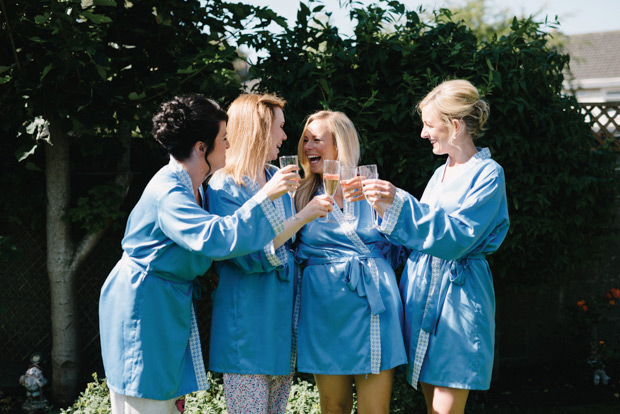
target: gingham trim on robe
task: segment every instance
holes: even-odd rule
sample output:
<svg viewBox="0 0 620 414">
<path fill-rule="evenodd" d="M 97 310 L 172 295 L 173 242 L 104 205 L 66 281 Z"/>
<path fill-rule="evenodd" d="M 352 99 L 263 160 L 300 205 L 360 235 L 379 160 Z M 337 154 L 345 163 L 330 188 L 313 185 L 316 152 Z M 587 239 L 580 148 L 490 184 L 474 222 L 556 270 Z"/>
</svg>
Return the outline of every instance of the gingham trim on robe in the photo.
<svg viewBox="0 0 620 414">
<path fill-rule="evenodd" d="M 196 378 L 198 390 L 205 390 L 209 389 L 209 384 L 202 355 L 201 345 L 197 323 L 195 308 L 192 302 L 191 309 L 191 327 L 189 340 L 190 350 Z"/>
<path fill-rule="evenodd" d="M 378 230 L 383 233 L 389 235 L 392 233 L 396 225 L 406 198 L 405 192 L 397 187 L 395 196 L 392 204 L 385 211 L 381 225 Z"/>
<path fill-rule="evenodd" d="M 430 333 L 424 331 L 421 328 L 417 343 L 410 381 L 411 385 L 417 390 L 417 385 L 418 383 L 422 365 L 426 356 L 430 338 Z M 424 311 L 421 320 L 425 317 L 428 311 L 428 308 L 434 294 L 434 291 L 437 287 L 441 276 L 440 271 L 440 267 L 441 259 L 436 257 L 432 257 L 431 267 L 432 269 L 431 279 Z"/>
<path fill-rule="evenodd" d="M 381 343 L 380 316 L 371 314 L 370 321 L 370 340 L 371 374 L 379 374 L 381 366 Z M 331 214 L 344 232 L 345 236 L 364 254 L 370 254 L 370 251 L 357 234 L 351 223 L 345 219 L 343 214 L 339 208 L 334 208 Z M 373 258 L 368 258 L 368 263 L 374 283 L 380 293 L 378 268 Z M 324 194 L 324 187 L 321 185 L 319 189 L 319 194 Z"/>
<path fill-rule="evenodd" d="M 280 233 L 284 230 L 285 212 L 281 196 L 272 202 L 267 198 L 261 205 L 266 215 L 276 234 Z M 263 250 L 270 264 L 275 267 L 282 266 L 287 263 L 287 258 L 285 246 L 284 244 L 277 249 L 274 248 L 274 244 L 272 239 L 263 249 Z M 257 182 L 244 175 L 243 177 L 243 181 L 247 188 L 254 194 L 258 193 L 261 189 Z"/>
<path fill-rule="evenodd" d="M 296 266 L 296 272 L 295 272 L 297 279 L 296 283 L 295 300 L 294 298 L 295 303 L 293 311 L 292 339 L 291 356 L 291 374 L 294 374 L 296 371 L 297 353 L 297 346 L 298 326 L 300 311 L 301 289 L 301 281 L 303 272 L 301 270 L 300 266 Z"/>
<path fill-rule="evenodd" d="M 191 311 L 190 334 L 189 339 L 190 353 L 198 387 L 198 390 L 205 390 L 209 389 L 209 384 L 202 355 L 202 351 L 194 304 L 191 302 Z M 170 156 L 169 165 L 170 168 L 175 174 L 184 187 L 186 187 L 193 197 L 193 188 L 191 179 L 188 173 L 178 161 L 174 157 Z"/>
</svg>

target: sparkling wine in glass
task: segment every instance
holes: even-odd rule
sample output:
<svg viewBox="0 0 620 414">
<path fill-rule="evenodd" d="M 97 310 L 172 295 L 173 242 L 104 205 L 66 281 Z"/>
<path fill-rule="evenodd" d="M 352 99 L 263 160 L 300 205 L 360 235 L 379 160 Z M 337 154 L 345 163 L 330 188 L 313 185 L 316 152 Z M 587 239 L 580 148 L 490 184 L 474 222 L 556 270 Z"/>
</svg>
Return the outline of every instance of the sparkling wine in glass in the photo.
<svg viewBox="0 0 620 414">
<path fill-rule="evenodd" d="M 323 181 L 325 192 L 328 195 L 333 198 L 336 193 L 339 184 L 340 178 L 340 162 L 337 160 L 323 160 Z M 333 222 L 329 218 L 329 212 L 323 222 Z"/>
<path fill-rule="evenodd" d="M 378 179 L 378 174 L 377 167 L 374 163 L 370 165 L 365 165 L 357 167 L 357 174 L 362 181 L 368 179 Z M 363 193 L 368 203 L 370 204 L 372 214 L 373 224 L 367 229 L 378 228 L 378 221 L 377 214 L 370 200 L 368 199 L 369 195 L 363 187 Z"/>
<path fill-rule="evenodd" d="M 298 156 L 296 155 L 292 155 L 288 156 L 283 156 L 279 157 L 280 167 L 280 168 L 284 168 L 289 165 L 298 165 Z M 288 192 L 291 202 L 291 215 L 294 216 L 295 214 L 295 206 L 294 199 L 296 191 L 297 190 L 293 190 Z"/>
<path fill-rule="evenodd" d="M 354 207 L 353 203 L 344 198 L 344 193 L 343 196 L 343 218 L 348 221 L 352 221 L 355 220 Z M 341 166 L 340 174 L 341 186 L 343 181 L 347 181 L 357 176 L 356 167 L 348 166 Z"/>
</svg>

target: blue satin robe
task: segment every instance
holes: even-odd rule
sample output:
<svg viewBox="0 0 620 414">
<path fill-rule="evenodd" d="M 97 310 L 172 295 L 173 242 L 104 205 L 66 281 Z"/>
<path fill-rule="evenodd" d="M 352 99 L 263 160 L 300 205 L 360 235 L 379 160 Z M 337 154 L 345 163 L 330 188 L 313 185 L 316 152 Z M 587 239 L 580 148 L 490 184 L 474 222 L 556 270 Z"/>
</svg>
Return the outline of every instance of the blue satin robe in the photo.
<svg viewBox="0 0 620 414">
<path fill-rule="evenodd" d="M 296 268 L 289 241 L 275 251 L 272 240 L 263 243 L 263 249 L 251 254 L 216 263 L 219 282 L 212 296 L 213 301 L 209 361 L 209 370 L 222 373 L 276 375 L 290 375 L 294 370 L 293 335 L 293 311 Z M 245 186 L 237 185 L 231 177 L 218 173 L 211 179 L 207 192 L 210 211 L 223 215 L 229 214 L 250 199 L 260 187 L 251 179 L 244 177 Z M 292 215 L 290 197 L 286 194 L 272 203 L 281 222 Z M 278 168 L 266 165 L 267 180 L 271 178 Z"/>
<path fill-rule="evenodd" d="M 99 310 L 102 354 L 108 387 L 118 394 L 158 400 L 167 400 L 208 387 L 198 338 L 192 301 L 194 280 L 208 270 L 213 260 L 219 260 L 245 254 L 260 248 L 283 229 L 271 224 L 269 217 L 275 214 L 266 193 L 260 194 L 226 217 L 212 215 L 195 202 L 190 176 L 172 156 L 169 164 L 160 169 L 150 181 L 130 215 L 122 242 L 123 256 L 108 276 L 101 290 Z"/>
<path fill-rule="evenodd" d="M 400 246 L 393 246 L 377 229 L 366 229 L 372 224 L 371 207 L 366 201 L 353 203 L 356 220 L 350 224 L 343 221 L 342 212 L 336 207 L 329 217 L 335 223 L 323 223 L 323 219 L 318 219 L 304 226 L 298 237 L 296 253 L 298 260 L 304 265 L 301 283 L 301 307 L 298 330 L 298 371 L 317 374 L 342 375 L 370 374 L 393 368 L 407 363 L 401 327 L 403 310 L 393 269 L 403 257 Z"/>
<path fill-rule="evenodd" d="M 482 149 L 464 165 L 458 177 L 442 182 L 445 166 L 438 168 L 429 182 L 420 201 L 399 188 L 392 206 L 385 212 L 381 228 L 389 239 L 413 249 L 401 278 L 400 287 L 405 309 L 404 333 L 409 360 L 406 379 L 417 389 L 418 381 L 434 385 L 461 389 L 484 390 L 490 387 L 494 353 L 495 307 L 493 280 L 485 257 L 498 249 L 508 232 L 509 222 L 503 168 L 492 159 L 488 149 Z"/>
</svg>

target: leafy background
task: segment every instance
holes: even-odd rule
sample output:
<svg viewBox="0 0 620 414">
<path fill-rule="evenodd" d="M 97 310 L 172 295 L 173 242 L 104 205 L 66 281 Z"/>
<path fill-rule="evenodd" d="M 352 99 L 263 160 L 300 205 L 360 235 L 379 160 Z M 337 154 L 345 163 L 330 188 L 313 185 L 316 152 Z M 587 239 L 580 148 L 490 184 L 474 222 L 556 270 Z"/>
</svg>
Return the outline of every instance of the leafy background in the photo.
<svg viewBox="0 0 620 414">
<path fill-rule="evenodd" d="M 133 2 L 107 0 L 52 2 L 29 0 L 6 4 L 4 29 L 0 35 L 0 135 L 2 175 L 0 179 L 0 260 L 5 263 L 20 257 L 14 242 L 23 229 L 40 233 L 45 220 L 45 133 L 36 141 L 28 131 L 39 119 L 51 120 L 53 128 L 71 138 L 71 204 L 65 214 L 76 236 L 114 225 L 120 229 L 150 176 L 165 162 L 165 154 L 154 144 L 150 134 L 150 117 L 159 103 L 179 93 L 202 92 L 226 106 L 245 88 L 282 95 L 289 102 L 285 110 L 287 139 L 282 153 L 294 153 L 305 117 L 322 108 L 344 111 L 354 121 L 362 140 L 362 163 L 378 163 L 380 176 L 418 196 L 442 158 L 434 156 L 419 135 L 422 126 L 413 108 L 431 88 L 446 79 L 465 78 L 475 83 L 492 106 L 488 129 L 479 141 L 505 169 L 511 221 L 510 233 L 499 251 L 490 258 L 496 284 L 498 304 L 498 365 L 517 360 L 521 366 L 537 366 L 542 361 L 566 362 L 580 359 L 588 343 L 572 336 L 569 308 L 575 291 L 583 290 L 584 280 L 600 281 L 606 274 L 597 274 L 609 248 L 616 244 L 614 154 L 596 145 L 573 97 L 562 94 L 562 81 L 570 59 L 562 53 L 538 21 L 513 19 L 501 35 L 477 32 L 446 10 L 435 11 L 431 20 L 393 0 L 365 7 L 350 5 L 351 18 L 357 21 L 353 37 L 345 37 L 321 17 L 322 2 L 301 3 L 296 22 L 290 25 L 271 9 L 221 1 Z M 262 55 L 244 78 L 235 71 L 241 43 L 257 49 Z M 114 179 L 127 144 L 130 149 L 132 184 L 120 185 Z M 100 370 L 100 361 L 88 361 L 85 371 Z M 96 292 L 87 311 L 96 312 Z M 274 33 L 273 22 L 283 29 Z"/>
</svg>

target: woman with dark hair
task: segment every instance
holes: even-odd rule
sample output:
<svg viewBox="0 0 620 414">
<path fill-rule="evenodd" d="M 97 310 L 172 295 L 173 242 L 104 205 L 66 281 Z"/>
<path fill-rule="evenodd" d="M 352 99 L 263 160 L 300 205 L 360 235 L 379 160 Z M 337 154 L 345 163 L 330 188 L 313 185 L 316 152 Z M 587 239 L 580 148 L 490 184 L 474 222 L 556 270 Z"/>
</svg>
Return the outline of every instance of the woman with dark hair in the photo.
<svg viewBox="0 0 620 414">
<path fill-rule="evenodd" d="M 174 98 L 163 104 L 153 119 L 155 139 L 170 153 L 170 161 L 151 179 L 130 215 L 122 242 L 123 256 L 111 272 L 101 290 L 100 305 L 100 331 L 103 360 L 114 413 L 171 413 L 177 410 L 175 399 L 188 393 L 208 388 L 192 300 L 196 278 L 206 272 L 214 261 L 247 254 L 261 248 L 282 231 L 283 225 L 270 203 L 295 186 L 297 174 L 290 168 L 281 170 L 253 197 L 228 216 L 215 216 L 205 210 L 206 202 L 202 186 L 205 179 L 225 164 L 227 147 L 226 130 L 227 115 L 215 102 L 201 95 Z"/>
</svg>

